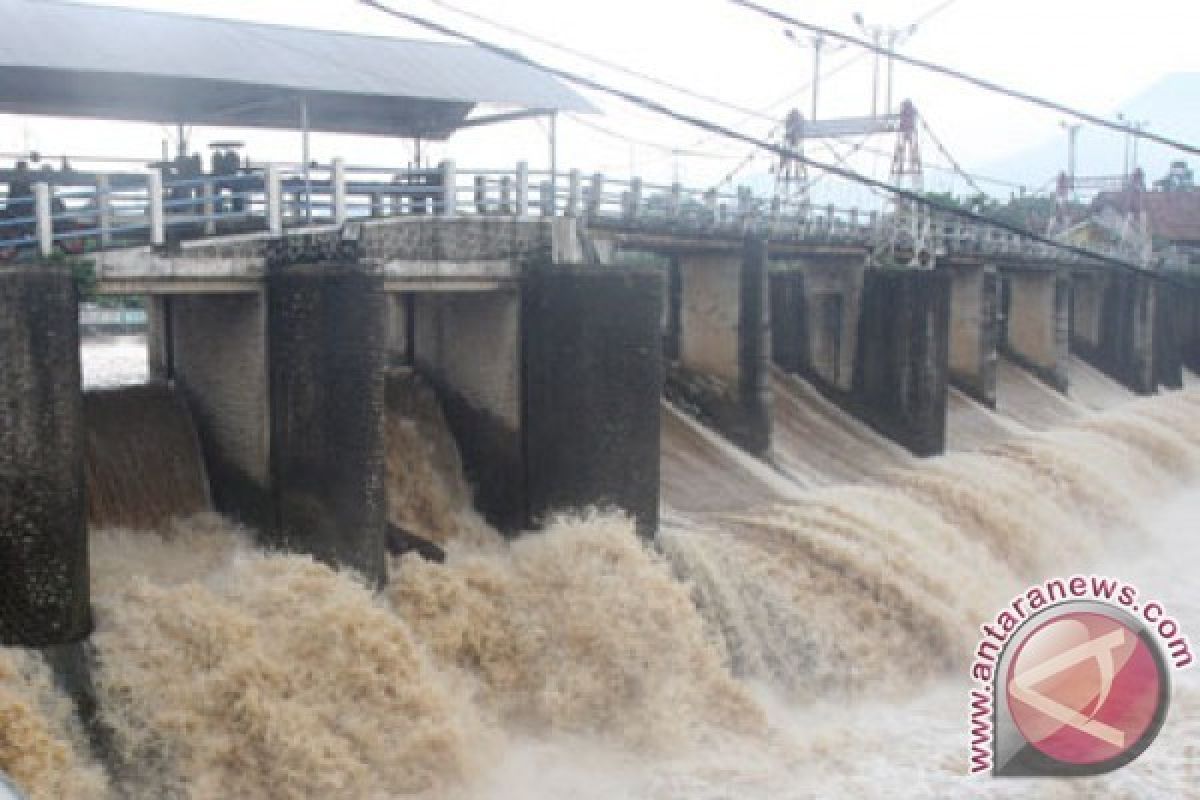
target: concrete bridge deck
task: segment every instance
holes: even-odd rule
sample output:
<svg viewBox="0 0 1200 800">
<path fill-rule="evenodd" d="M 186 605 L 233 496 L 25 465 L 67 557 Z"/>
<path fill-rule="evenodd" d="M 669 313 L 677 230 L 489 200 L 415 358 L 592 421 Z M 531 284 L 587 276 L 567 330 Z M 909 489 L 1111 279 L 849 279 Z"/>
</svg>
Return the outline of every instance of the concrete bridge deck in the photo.
<svg viewBox="0 0 1200 800">
<path fill-rule="evenodd" d="M 99 253 L 128 250 L 186 254 L 195 273 L 198 252 L 232 254 L 216 257 L 213 270 L 228 269 L 237 277 L 249 267 L 236 261 L 255 250 L 248 242 L 280 238 L 286 231 L 314 234 L 343 229 L 347 223 L 391 218 L 574 219 L 598 235 L 640 249 L 735 248 L 747 231 L 765 235 L 774 243 L 774 257 L 817 255 L 823 250 L 862 249 L 877 255 L 898 251 L 909 256 L 920 250 L 928 268 L 939 259 L 984 257 L 1024 269 L 1092 268 L 1099 263 L 998 229 L 939 214 L 930 215 L 915 232 L 896 230 L 892 214 L 834 207 L 788 207 L 740 188 L 735 194 L 592 175 L 585 178 L 578 170 L 556 174 L 529 170 L 524 163 L 511 170 L 481 169 L 461 170 L 448 160 L 435 169 L 356 167 L 337 160 L 328 165 L 261 164 L 235 175 L 163 180 L 161 173 L 43 172 L 31 198 L 5 198 L 0 223 L 0 257 L 51 255 L 57 251 Z M 100 256 L 101 263 L 128 272 L 132 263 L 153 264 L 146 256 L 125 258 Z"/>
</svg>

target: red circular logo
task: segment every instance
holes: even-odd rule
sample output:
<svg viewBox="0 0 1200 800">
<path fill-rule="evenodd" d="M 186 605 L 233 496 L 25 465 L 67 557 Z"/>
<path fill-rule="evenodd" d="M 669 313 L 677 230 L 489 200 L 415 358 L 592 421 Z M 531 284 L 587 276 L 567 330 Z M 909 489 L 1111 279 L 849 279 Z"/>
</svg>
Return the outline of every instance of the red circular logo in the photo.
<svg viewBox="0 0 1200 800">
<path fill-rule="evenodd" d="M 1006 688 L 1012 719 L 1026 741 L 1047 756 L 1066 764 L 1091 765 L 1121 757 L 1140 743 L 1158 715 L 1165 677 L 1150 647 L 1131 627 L 1103 613 L 1081 611 L 1062 614 L 1040 626 L 1022 642 L 1009 667 Z"/>
</svg>

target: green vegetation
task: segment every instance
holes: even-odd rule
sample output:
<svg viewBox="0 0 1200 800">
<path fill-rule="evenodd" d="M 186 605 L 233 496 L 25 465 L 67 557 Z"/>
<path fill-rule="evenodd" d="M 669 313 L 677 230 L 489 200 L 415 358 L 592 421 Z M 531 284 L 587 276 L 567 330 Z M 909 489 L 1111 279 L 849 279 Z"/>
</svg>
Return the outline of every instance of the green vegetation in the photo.
<svg viewBox="0 0 1200 800">
<path fill-rule="evenodd" d="M 964 197 L 945 192 L 927 192 L 923 196 L 936 203 L 969 211 L 999 222 L 1037 231 L 1044 231 L 1056 209 L 1056 201 L 1053 196 L 1043 195 L 1011 195 L 1007 201 L 1002 202 L 991 196 L 983 194 L 977 194 Z"/>
</svg>

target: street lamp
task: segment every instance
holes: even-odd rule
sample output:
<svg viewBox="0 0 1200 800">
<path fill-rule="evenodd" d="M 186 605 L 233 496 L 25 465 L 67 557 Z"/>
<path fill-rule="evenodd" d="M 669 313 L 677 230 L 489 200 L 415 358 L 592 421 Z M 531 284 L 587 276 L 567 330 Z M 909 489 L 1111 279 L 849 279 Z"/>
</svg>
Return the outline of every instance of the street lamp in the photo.
<svg viewBox="0 0 1200 800">
<path fill-rule="evenodd" d="M 811 109 L 810 121 L 816 121 L 818 110 L 818 95 L 819 89 L 821 53 L 826 47 L 835 52 L 845 46 L 843 43 L 832 42 L 823 35 L 818 34 L 810 37 L 809 42 L 813 50 L 813 75 L 811 85 L 812 90 Z M 784 35 L 799 47 L 805 47 L 806 43 L 799 38 L 791 29 L 784 29 Z"/>
<path fill-rule="evenodd" d="M 1067 162 L 1068 190 L 1072 200 L 1077 200 L 1076 185 L 1076 152 L 1078 133 L 1082 126 L 1078 123 L 1071 123 L 1060 120 L 1059 124 L 1068 134 L 1068 157 Z"/>
<path fill-rule="evenodd" d="M 897 47 L 905 43 L 916 34 L 919 26 L 915 23 L 905 26 L 868 25 L 862 13 L 856 11 L 851 17 L 861 31 L 872 41 L 876 48 L 881 47 L 881 43 L 886 42 L 887 60 L 887 76 L 885 114 L 891 115 L 893 107 L 894 53 Z M 877 109 L 880 54 L 877 49 L 874 53 L 872 94 L 872 117 L 877 116 Z"/>
<path fill-rule="evenodd" d="M 1125 152 L 1124 162 L 1125 166 L 1125 174 L 1127 178 L 1138 168 L 1138 138 L 1136 134 L 1143 130 L 1149 124 L 1149 120 L 1135 120 L 1122 113 L 1117 113 L 1118 120 L 1124 123 L 1126 127 Z M 1131 143 L 1132 145 L 1132 161 L 1131 157 Z"/>
</svg>

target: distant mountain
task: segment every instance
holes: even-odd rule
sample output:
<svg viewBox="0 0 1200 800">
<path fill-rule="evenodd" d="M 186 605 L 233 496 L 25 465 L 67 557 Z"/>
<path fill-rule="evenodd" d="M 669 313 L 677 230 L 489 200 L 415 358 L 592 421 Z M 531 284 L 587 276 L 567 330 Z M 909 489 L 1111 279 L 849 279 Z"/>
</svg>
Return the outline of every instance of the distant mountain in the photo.
<svg viewBox="0 0 1200 800">
<path fill-rule="evenodd" d="M 1164 78 L 1142 93 L 1108 112 L 1114 120 L 1118 110 L 1136 121 L 1149 120 L 1148 130 L 1190 143 L 1200 142 L 1200 73 L 1175 73 Z M 1067 137 L 1064 131 L 1056 137 L 1049 138 L 1043 143 L 982 166 L 981 172 L 1028 185 L 1033 189 L 1041 187 L 1066 168 L 1067 152 Z M 1079 175 L 1118 175 L 1122 173 L 1125 155 L 1125 138 L 1122 134 L 1085 125 L 1078 134 L 1077 170 Z M 1138 163 L 1146 172 L 1148 185 L 1165 175 L 1172 160 L 1190 160 L 1192 168 L 1200 168 L 1200 159 L 1143 140 L 1138 147 Z"/>
</svg>

